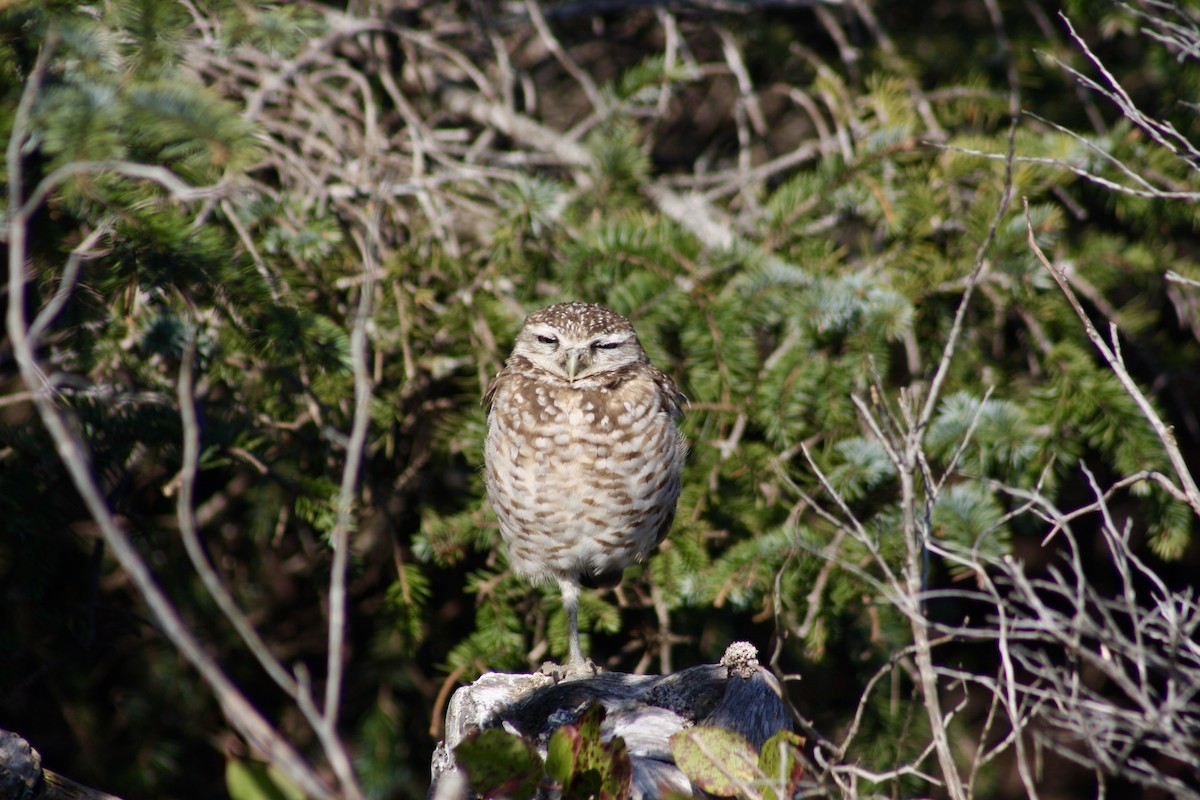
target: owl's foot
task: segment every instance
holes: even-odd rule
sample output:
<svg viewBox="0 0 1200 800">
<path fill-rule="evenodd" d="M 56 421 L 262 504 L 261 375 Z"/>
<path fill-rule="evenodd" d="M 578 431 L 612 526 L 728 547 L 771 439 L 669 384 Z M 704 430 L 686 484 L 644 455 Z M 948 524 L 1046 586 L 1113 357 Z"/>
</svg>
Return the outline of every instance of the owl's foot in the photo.
<svg viewBox="0 0 1200 800">
<path fill-rule="evenodd" d="M 538 671 L 542 674 L 550 676 L 557 684 L 569 680 L 574 680 L 588 678 L 598 674 L 603 670 L 588 657 L 577 662 L 569 662 L 563 666 L 552 661 L 545 661 Z"/>
</svg>

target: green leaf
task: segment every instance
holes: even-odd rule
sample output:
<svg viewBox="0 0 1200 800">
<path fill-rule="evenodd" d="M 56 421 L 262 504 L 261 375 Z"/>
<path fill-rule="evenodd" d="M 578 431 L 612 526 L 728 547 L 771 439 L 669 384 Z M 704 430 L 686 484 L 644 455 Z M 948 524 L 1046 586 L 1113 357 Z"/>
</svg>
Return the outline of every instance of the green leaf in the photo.
<svg viewBox="0 0 1200 800">
<path fill-rule="evenodd" d="M 804 738 L 790 731 L 779 731 L 765 742 L 759 755 L 758 766 L 768 782 L 763 792 L 764 800 L 784 800 L 796 794 L 803 771 L 799 750 L 805 742 Z M 783 791 L 781 796 L 776 790 Z"/>
<path fill-rule="evenodd" d="M 232 800 L 305 800 L 306 794 L 277 769 L 273 765 L 236 759 L 229 759 L 226 764 L 225 776 L 227 789 Z"/>
<path fill-rule="evenodd" d="M 565 725 L 554 731 L 550 739 L 545 767 L 546 774 L 558 785 L 564 787 L 570 785 L 575 774 L 578 761 L 578 755 L 581 744 L 581 736 L 579 731 L 575 726 Z"/>
<path fill-rule="evenodd" d="M 694 784 L 705 791 L 721 797 L 736 797 L 758 777 L 758 755 L 751 744 L 742 736 L 723 728 L 708 726 L 698 726 L 675 733 L 670 738 L 671 749 L 677 765 Z"/>
</svg>

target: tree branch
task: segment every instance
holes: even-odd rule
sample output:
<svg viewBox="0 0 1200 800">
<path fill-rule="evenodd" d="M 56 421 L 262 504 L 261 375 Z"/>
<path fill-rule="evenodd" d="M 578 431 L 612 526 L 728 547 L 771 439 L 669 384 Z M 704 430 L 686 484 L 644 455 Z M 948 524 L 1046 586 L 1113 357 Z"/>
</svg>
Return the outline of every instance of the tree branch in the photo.
<svg viewBox="0 0 1200 800">
<path fill-rule="evenodd" d="M 29 218 L 37 209 L 36 197 L 44 198 L 56 175 L 62 178 L 96 169 L 92 162 L 60 168 L 40 183 L 36 192 L 28 199 L 23 196 L 22 148 L 29 135 L 29 116 L 55 42 L 50 35 L 23 90 L 6 151 L 8 179 L 8 305 L 6 327 L 21 377 L 33 396 L 34 405 L 74 485 L 112 553 L 138 589 L 165 636 L 196 669 L 212 691 L 230 723 L 252 745 L 261 750 L 307 793 L 322 800 L 334 800 L 323 780 L 279 734 L 235 686 L 189 630 L 108 507 L 88 461 L 83 444 L 48 390 L 26 324 L 24 302 Z M 212 190 L 194 190 L 163 169 L 125 164 L 117 168 L 124 173 L 156 179 L 183 200 L 207 195 Z"/>
</svg>

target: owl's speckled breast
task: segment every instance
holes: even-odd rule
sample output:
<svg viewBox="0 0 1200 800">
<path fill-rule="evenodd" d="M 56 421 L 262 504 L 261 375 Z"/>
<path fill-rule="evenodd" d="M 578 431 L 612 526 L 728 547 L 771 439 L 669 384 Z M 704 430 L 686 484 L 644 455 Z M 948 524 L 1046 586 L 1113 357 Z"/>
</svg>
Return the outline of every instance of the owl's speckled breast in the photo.
<svg viewBox="0 0 1200 800">
<path fill-rule="evenodd" d="M 680 474 L 685 450 L 675 425 L 674 393 L 663 393 L 670 380 L 646 363 L 602 380 L 589 380 L 570 385 L 552 378 L 515 371 L 495 390 L 486 445 L 488 493 L 516 571 L 536 580 L 567 574 L 599 574 L 612 572 L 644 558 L 666 532 L 673 517 L 680 486 Z"/>
</svg>

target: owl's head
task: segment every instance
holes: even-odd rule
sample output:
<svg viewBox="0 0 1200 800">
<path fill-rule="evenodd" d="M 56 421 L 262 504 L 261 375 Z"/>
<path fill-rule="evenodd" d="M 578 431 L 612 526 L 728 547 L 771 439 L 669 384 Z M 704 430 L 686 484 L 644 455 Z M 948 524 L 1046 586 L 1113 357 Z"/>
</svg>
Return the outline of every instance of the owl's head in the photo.
<svg viewBox="0 0 1200 800">
<path fill-rule="evenodd" d="M 535 366 L 552 375 L 563 378 L 573 384 L 632 364 L 647 363 L 648 359 L 629 321 L 609 308 L 595 304 L 575 302 L 550 306 L 531 313 L 527 318 L 514 346 L 513 357 L 522 356 Z"/>
</svg>

